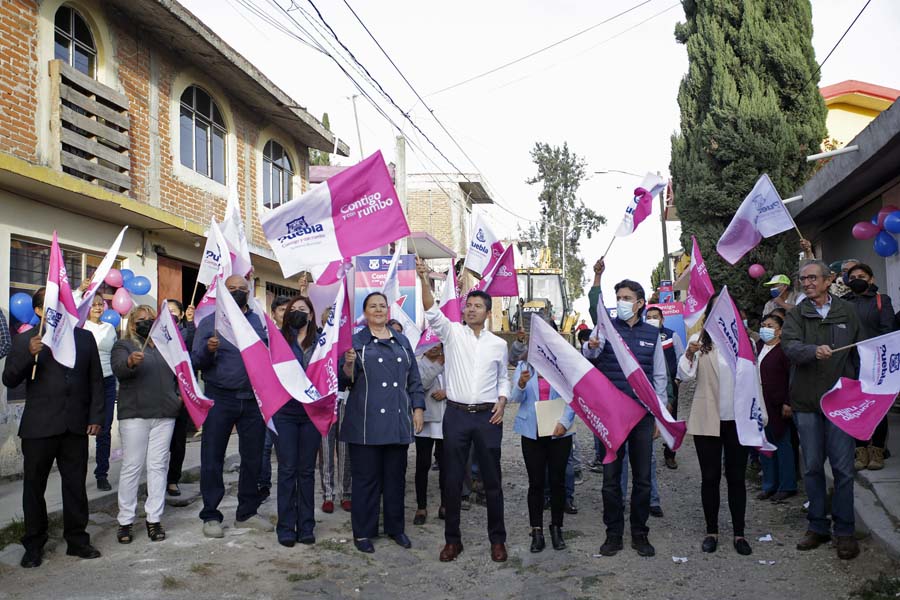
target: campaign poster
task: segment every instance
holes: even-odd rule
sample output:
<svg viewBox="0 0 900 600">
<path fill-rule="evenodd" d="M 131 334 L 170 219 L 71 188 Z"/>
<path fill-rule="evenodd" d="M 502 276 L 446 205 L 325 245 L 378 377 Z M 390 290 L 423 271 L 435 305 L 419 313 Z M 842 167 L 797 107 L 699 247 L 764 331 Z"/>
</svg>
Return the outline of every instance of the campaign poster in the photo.
<svg viewBox="0 0 900 600">
<path fill-rule="evenodd" d="M 363 313 L 363 301 L 369 293 L 382 290 L 389 268 L 392 256 L 356 256 L 355 261 L 355 283 L 354 314 L 359 318 Z M 416 285 L 415 255 L 411 254 L 400 255 L 397 274 L 403 309 L 414 322 L 420 323 L 424 315 L 417 314 Z"/>
<path fill-rule="evenodd" d="M 660 308 L 664 317 L 664 327 L 672 330 L 675 334 L 679 336 L 684 347 L 687 348 L 687 339 L 685 325 L 683 315 L 683 302 L 671 302 L 667 303 L 651 304 L 647 308 Z"/>
</svg>

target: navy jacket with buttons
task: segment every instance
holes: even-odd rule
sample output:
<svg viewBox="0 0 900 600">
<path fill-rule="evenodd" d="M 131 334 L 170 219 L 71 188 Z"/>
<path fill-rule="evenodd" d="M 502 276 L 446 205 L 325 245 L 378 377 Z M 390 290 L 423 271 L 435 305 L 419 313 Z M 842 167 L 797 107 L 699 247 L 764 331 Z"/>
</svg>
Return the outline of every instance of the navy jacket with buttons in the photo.
<svg viewBox="0 0 900 600">
<path fill-rule="evenodd" d="M 397 334 L 389 327 L 391 338 L 382 340 L 375 337 L 367 326 L 353 336 L 353 347 L 357 355 L 355 363 L 353 380 L 344 373 L 342 357 L 338 368 L 340 390 L 349 390 L 340 436 L 342 442 L 367 445 L 410 444 L 413 440 L 412 410 L 419 408 L 425 409 L 424 392 L 414 352 L 405 336 Z"/>
<path fill-rule="evenodd" d="M 219 342 L 218 350 L 214 353 L 209 352 L 207 345 L 208 340 L 215 335 L 215 316 L 211 315 L 203 320 L 196 329 L 191 355 L 193 367 L 201 371 L 205 383 L 212 388 L 213 394 L 217 389 L 232 394 L 236 399 L 255 399 L 253 390 L 238 348 L 229 342 L 223 336 L 218 336 Z M 268 339 L 259 316 L 250 310 L 245 313 L 246 318 L 263 341 L 267 343 Z"/>
</svg>

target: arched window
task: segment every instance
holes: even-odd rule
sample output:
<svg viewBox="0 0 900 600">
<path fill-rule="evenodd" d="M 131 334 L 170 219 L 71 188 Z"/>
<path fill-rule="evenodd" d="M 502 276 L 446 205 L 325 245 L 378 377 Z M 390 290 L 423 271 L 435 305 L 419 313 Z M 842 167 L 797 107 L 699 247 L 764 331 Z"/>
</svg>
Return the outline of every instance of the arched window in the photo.
<svg viewBox="0 0 900 600">
<path fill-rule="evenodd" d="M 226 170 L 226 129 L 222 113 L 208 93 L 196 86 L 190 86 L 183 93 L 180 100 L 180 160 L 183 165 L 222 184 L 225 184 Z"/>
<path fill-rule="evenodd" d="M 75 10 L 67 6 L 62 6 L 57 11 L 55 17 L 55 58 L 64 61 L 77 70 L 93 78 L 96 78 L 97 49 L 90 29 L 83 17 Z"/>
<path fill-rule="evenodd" d="M 263 176 L 263 192 L 264 206 L 268 208 L 275 208 L 291 200 L 293 169 L 289 157 L 282 146 L 278 143 L 270 140 L 264 147 Z"/>
</svg>

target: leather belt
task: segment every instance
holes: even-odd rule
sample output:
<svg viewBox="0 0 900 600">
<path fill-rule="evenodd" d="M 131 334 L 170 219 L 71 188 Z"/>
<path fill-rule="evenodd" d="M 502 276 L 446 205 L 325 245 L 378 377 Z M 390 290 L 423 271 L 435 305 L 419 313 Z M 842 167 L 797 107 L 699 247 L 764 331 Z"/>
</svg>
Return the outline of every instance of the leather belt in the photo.
<svg viewBox="0 0 900 600">
<path fill-rule="evenodd" d="M 470 413 L 475 413 L 487 411 L 493 409 L 495 403 L 489 403 L 467 404 L 457 402 L 447 399 L 447 404 L 459 410 Z"/>
</svg>

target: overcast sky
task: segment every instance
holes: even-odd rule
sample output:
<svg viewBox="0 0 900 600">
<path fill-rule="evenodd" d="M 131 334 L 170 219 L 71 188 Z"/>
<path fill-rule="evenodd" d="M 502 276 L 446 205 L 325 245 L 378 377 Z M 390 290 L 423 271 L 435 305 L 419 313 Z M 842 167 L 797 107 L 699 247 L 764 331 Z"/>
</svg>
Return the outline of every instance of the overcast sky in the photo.
<svg viewBox="0 0 900 600">
<path fill-rule="evenodd" d="M 688 66 L 685 48 L 674 41 L 674 25 L 684 17 L 679 1 L 652 0 L 626 14 L 532 58 L 446 92 L 430 94 L 537 50 L 639 4 L 641 0 L 507 0 L 438 2 L 434 0 L 346 0 L 470 157 L 471 163 L 429 115 L 351 13 L 343 0 L 312 0 L 341 40 L 447 157 L 464 172 L 482 171 L 497 202 L 525 219 L 538 216 L 537 188 L 524 182 L 536 172 L 528 154 L 536 141 L 567 145 L 586 160 L 589 172 L 615 169 L 640 173 L 655 171 L 668 175 L 671 134 L 679 128 L 678 85 Z M 272 3 L 290 9 L 292 0 L 179 0 L 317 118 L 328 111 L 332 130 L 350 145 L 352 157 L 340 159 L 344 165 L 357 161 L 360 155 L 350 96 L 359 92 L 329 58 L 272 27 L 250 12 L 247 3 L 276 17 L 278 22 L 301 35 L 295 24 Z M 853 78 L 900 89 L 896 57 L 900 55 L 900 1 L 874 0 L 823 68 L 820 86 Z M 613 282 L 627 277 L 639 280 L 649 289 L 650 273 L 663 255 L 659 217 L 657 211 L 632 236 L 618 240 L 608 256 L 604 292 L 610 297 Z M 605 249 L 639 178 L 620 174 L 591 175 L 579 192 L 586 204 L 607 217 L 609 223 L 582 244 L 587 270 Z M 866 0 L 813 0 L 814 44 L 818 61 L 822 60 L 864 4 Z M 387 160 L 393 160 L 396 129 L 361 97 L 357 99 L 363 152 L 381 149 Z M 415 145 L 407 154 L 408 172 L 454 171 L 388 102 L 372 93 Z M 528 225 L 495 205 L 487 211 L 498 232 L 514 238 L 517 224 Z M 306 30 L 313 30 L 297 6 L 315 15 L 309 0 L 293 0 L 295 8 L 289 12 Z M 678 247 L 679 225 L 669 224 L 670 251 Z M 586 314 L 585 297 L 575 306 Z"/>
</svg>

